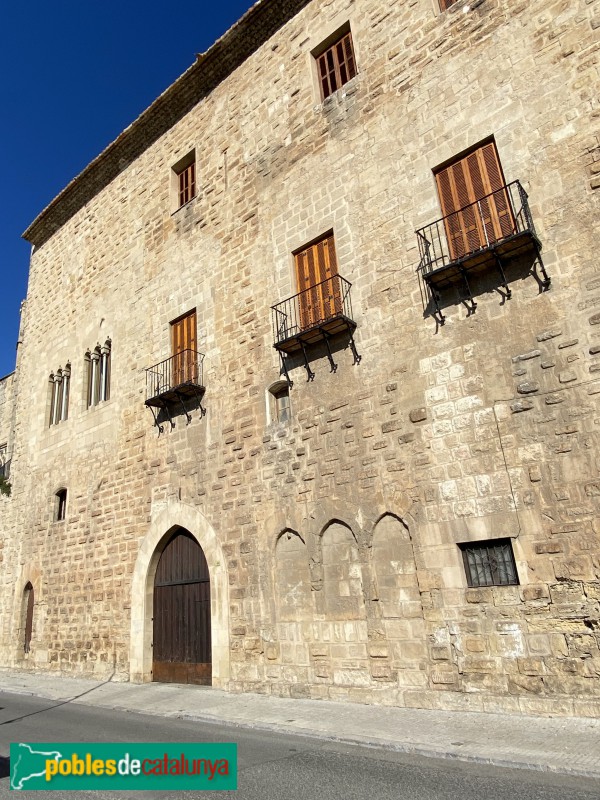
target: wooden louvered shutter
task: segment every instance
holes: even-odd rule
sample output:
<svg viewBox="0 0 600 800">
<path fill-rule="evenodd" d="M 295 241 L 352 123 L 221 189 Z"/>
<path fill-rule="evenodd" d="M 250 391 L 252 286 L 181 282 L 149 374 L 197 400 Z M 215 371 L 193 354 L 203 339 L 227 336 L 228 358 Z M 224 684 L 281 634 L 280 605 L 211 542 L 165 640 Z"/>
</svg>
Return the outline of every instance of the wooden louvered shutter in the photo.
<svg viewBox="0 0 600 800">
<path fill-rule="evenodd" d="M 491 142 L 479 148 L 460 160 L 436 173 L 436 178 L 450 255 L 453 260 L 487 246 L 513 233 L 514 221 L 507 192 L 503 190 L 504 180 L 495 144 Z"/>
<path fill-rule="evenodd" d="M 196 312 L 194 311 L 172 323 L 172 351 L 174 356 L 173 363 L 173 385 L 176 386 L 186 382 L 197 383 L 197 360 L 196 356 L 197 346 L 197 327 Z"/>
<path fill-rule="evenodd" d="M 317 61 L 322 94 L 322 99 L 326 98 L 353 78 L 357 73 L 351 32 L 348 32 L 338 41 L 318 56 Z"/>
<path fill-rule="evenodd" d="M 302 329 L 313 327 L 323 321 L 330 318 L 341 311 L 341 299 L 339 287 L 339 281 L 335 279 L 337 272 L 337 263 L 333 235 L 330 235 L 296 254 L 296 267 L 299 293 L 300 325 Z"/>
</svg>

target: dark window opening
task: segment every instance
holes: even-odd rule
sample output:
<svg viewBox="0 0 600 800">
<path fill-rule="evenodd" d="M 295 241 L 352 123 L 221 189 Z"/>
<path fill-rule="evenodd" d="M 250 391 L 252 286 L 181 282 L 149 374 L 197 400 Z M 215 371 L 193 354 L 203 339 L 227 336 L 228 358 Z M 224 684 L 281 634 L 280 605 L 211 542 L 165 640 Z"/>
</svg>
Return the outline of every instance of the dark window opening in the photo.
<svg viewBox="0 0 600 800">
<path fill-rule="evenodd" d="M 56 494 L 56 521 L 61 521 L 65 520 L 66 516 L 67 498 L 67 489 L 60 489 Z"/>
<path fill-rule="evenodd" d="M 34 596 L 34 590 L 32 585 L 29 581 L 25 586 L 23 598 L 23 604 L 25 611 L 24 642 L 24 652 L 29 654 L 31 645 L 33 622 Z"/>
<path fill-rule="evenodd" d="M 468 587 L 502 586 L 507 585 L 518 585 L 519 581 L 513 552 L 511 539 L 508 538 L 463 544 L 458 545 L 462 552 Z"/>
</svg>

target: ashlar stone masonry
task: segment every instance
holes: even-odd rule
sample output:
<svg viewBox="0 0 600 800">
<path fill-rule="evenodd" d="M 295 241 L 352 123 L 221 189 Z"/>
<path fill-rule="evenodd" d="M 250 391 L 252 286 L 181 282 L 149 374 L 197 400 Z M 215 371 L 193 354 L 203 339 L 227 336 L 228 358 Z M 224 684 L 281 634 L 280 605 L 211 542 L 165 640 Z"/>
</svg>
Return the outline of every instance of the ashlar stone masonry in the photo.
<svg viewBox="0 0 600 800">
<path fill-rule="evenodd" d="M 212 684 L 233 691 L 434 708 L 594 716 L 600 713 L 600 357 L 598 34 L 599 0 L 455 3 L 443 14 L 434 0 L 315 0 L 300 2 L 262 0 L 46 208 L 25 234 L 34 245 L 15 384 L 11 498 L 0 498 L 0 664 L 13 667 L 133 681 L 152 681 L 154 577 L 164 544 L 179 526 L 192 534 L 207 557 L 211 588 Z M 420 267 L 422 255 L 415 232 L 443 216 L 433 171 L 476 145 L 494 140 L 506 182 L 521 181 L 551 284 L 522 255 L 507 263 L 504 289 L 493 265 L 472 282 L 470 298 L 459 282 L 440 293 L 443 326 Z M 308 379 L 301 352 L 288 356 L 290 420 L 278 422 L 269 388 L 285 378 L 274 342 L 271 307 L 299 292 L 293 254 L 332 231 L 339 272 L 350 284 L 357 362 L 345 337 L 332 340 L 333 372 L 324 340 L 310 348 Z M 202 407 L 164 421 L 160 435 L 146 406 L 146 369 L 171 357 L 171 322 L 196 309 L 198 350 L 205 354 Z M 510 542 L 519 583 L 469 587 L 463 552 L 486 540 Z M 339 30 L 351 31 L 358 74 L 321 101 L 314 54 Z M 89 359 L 110 339 L 110 399 L 88 407 Z M 49 425 L 49 374 L 71 365 L 68 420 Z M 173 167 L 194 152 L 197 195 L 174 211 Z M 30 582 L 35 593 L 31 647 L 24 653 L 24 590 Z M 56 496 L 67 489 L 66 518 L 57 520 Z"/>
</svg>

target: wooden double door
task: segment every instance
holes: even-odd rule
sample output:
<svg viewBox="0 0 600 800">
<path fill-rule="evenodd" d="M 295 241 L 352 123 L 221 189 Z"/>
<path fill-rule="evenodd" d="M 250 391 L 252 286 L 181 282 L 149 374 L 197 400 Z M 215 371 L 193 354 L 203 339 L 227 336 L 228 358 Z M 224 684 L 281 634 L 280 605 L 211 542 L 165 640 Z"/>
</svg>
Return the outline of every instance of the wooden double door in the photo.
<svg viewBox="0 0 600 800">
<path fill-rule="evenodd" d="M 493 141 L 479 147 L 460 159 L 436 172 L 436 179 L 451 261 L 455 260 L 488 246 L 515 233 L 515 222 L 509 193 L 506 188 L 499 157 Z"/>
<path fill-rule="evenodd" d="M 339 315 L 344 310 L 333 235 L 329 234 L 323 238 L 295 253 L 295 260 L 299 297 L 299 326 L 301 330 L 307 330 Z"/>
<path fill-rule="evenodd" d="M 212 680 L 210 581 L 207 562 L 201 547 L 187 530 L 177 529 L 160 556 L 154 583 L 153 650 L 153 681 L 211 685 Z"/>
</svg>

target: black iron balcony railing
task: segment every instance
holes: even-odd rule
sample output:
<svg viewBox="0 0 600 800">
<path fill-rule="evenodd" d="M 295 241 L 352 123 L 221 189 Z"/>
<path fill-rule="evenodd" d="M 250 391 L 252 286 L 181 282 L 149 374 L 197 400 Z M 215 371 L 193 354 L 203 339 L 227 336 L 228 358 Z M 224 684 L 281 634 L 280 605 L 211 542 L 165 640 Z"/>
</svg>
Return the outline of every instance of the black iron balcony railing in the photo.
<svg viewBox="0 0 600 800">
<path fill-rule="evenodd" d="M 507 260 L 527 250 L 532 252 L 543 276 L 541 283 L 544 289 L 551 284 L 541 258 L 541 245 L 537 237 L 528 201 L 528 196 L 519 181 L 515 181 L 416 231 L 418 239 L 420 259 L 418 271 L 431 291 L 442 322 L 444 318 L 439 308 L 439 290 L 453 284 L 462 283 L 466 285 L 473 311 L 476 305 L 469 290 L 467 274 L 481 272 L 492 266 L 498 269 L 507 298 L 511 293 L 506 281 L 503 265 Z"/>
<path fill-rule="evenodd" d="M 353 317 L 350 282 L 340 275 L 335 275 L 273 306 L 272 311 L 274 346 L 281 354 L 283 367 L 289 380 L 283 355 L 303 351 L 305 365 L 310 381 L 315 376 L 308 364 L 306 347 L 315 343 L 325 341 L 332 371 L 338 369 L 332 357 L 329 339 L 341 333 L 348 333 L 355 363 L 360 362 L 360 357 L 356 351 L 353 335 L 356 325 Z"/>
<path fill-rule="evenodd" d="M 204 354 L 186 348 L 179 353 L 151 367 L 146 370 L 146 398 L 145 403 L 153 412 L 155 423 L 162 433 L 162 427 L 159 423 L 158 415 L 163 409 L 173 428 L 174 424 L 170 410 L 173 404 L 179 404 L 186 416 L 189 424 L 191 417 L 187 404 L 191 400 L 196 400 L 203 415 L 204 411 L 200 403 L 205 390 L 203 379 L 203 368 Z"/>
</svg>

